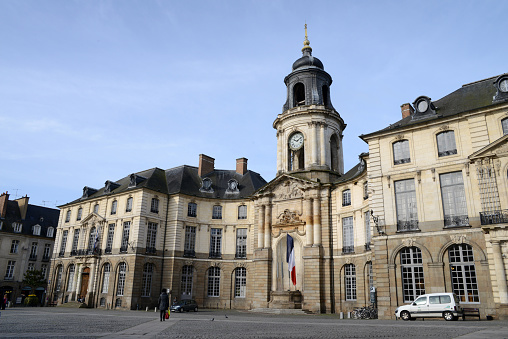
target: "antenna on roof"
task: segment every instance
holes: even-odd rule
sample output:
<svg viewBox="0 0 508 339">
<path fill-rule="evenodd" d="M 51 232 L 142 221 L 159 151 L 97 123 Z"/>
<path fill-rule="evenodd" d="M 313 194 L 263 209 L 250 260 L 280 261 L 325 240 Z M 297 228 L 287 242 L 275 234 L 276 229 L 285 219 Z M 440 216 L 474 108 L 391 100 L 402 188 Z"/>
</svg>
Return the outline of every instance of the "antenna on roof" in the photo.
<svg viewBox="0 0 508 339">
<path fill-rule="evenodd" d="M 18 197 L 18 194 L 17 194 L 20 189 L 14 188 L 12 190 L 16 191 L 15 195 L 15 199 L 19 198 Z"/>
<path fill-rule="evenodd" d="M 46 203 L 51 201 L 42 200 L 43 206 L 46 206 Z"/>
</svg>

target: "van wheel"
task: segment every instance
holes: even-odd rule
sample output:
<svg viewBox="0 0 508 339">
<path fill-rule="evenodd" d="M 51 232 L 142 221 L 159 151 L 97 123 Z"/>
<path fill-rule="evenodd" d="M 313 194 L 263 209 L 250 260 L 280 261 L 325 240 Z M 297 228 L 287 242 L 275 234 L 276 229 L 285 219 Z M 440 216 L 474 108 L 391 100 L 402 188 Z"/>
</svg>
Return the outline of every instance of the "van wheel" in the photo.
<svg viewBox="0 0 508 339">
<path fill-rule="evenodd" d="M 452 312 L 444 312 L 443 314 L 443 318 L 447 321 L 451 321 L 455 319 L 455 318 Z"/>
<path fill-rule="evenodd" d="M 179 310 L 180 314 L 181 313 L 183 312 L 183 308 L 182 306 Z"/>
<path fill-rule="evenodd" d="M 402 311 L 400 314 L 400 318 L 404 320 L 405 321 L 407 321 L 411 319 L 410 313 L 407 311 Z"/>
</svg>

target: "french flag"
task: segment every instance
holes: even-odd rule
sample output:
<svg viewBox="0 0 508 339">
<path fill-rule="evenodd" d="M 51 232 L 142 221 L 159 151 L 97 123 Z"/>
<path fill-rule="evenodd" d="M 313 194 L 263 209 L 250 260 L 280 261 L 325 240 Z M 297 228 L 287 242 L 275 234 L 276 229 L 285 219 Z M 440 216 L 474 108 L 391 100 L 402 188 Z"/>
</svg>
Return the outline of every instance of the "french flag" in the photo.
<svg viewBox="0 0 508 339">
<path fill-rule="evenodd" d="M 296 269 L 295 265 L 294 246 L 294 242 L 292 237 L 288 234 L 287 235 L 287 257 L 288 269 L 290 273 L 291 277 L 291 282 L 292 280 L 293 285 L 296 285 Z"/>
</svg>

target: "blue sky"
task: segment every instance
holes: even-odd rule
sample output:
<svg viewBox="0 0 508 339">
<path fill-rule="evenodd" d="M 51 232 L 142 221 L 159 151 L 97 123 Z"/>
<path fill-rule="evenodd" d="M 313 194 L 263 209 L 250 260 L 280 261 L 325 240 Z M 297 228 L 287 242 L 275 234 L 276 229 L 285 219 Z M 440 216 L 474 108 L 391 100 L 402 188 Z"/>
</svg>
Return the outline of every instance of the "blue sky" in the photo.
<svg viewBox="0 0 508 339">
<path fill-rule="evenodd" d="M 331 101 L 347 124 L 343 141 L 346 171 L 357 163 L 359 154 L 368 151 L 368 146 L 357 136 L 378 130 L 401 119 L 400 105 L 425 95 L 437 100 L 467 83 L 508 72 L 506 34 L 507 1 L 384 1 L 162 1 L 142 1 L 0 0 L 0 192 L 9 191 L 11 198 L 28 195 L 32 204 L 57 206 L 80 197 L 84 186 L 101 188 L 106 180 L 117 180 L 131 173 L 155 167 L 166 169 L 185 164 L 197 166 L 200 152 L 214 157 L 217 169 L 235 169 L 235 158 L 249 158 L 248 167 L 270 181 L 276 173 L 276 134 L 272 124 L 286 99 L 285 76 L 290 73 L 292 63 L 301 56 L 306 21 L 313 55 L 321 60 L 332 78 Z"/>
</svg>

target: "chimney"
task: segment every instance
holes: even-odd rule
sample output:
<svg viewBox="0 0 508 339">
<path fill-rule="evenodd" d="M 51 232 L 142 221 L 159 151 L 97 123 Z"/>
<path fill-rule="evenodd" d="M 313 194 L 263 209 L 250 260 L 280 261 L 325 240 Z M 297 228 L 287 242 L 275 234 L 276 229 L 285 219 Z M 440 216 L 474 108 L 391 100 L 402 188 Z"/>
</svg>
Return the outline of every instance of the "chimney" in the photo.
<svg viewBox="0 0 508 339">
<path fill-rule="evenodd" d="M 243 175 L 247 173 L 247 163 L 248 159 L 246 158 L 240 158 L 236 159 L 236 173 Z"/>
<path fill-rule="evenodd" d="M 413 108 L 409 103 L 404 103 L 406 104 L 402 104 L 401 107 L 402 118 L 405 118 L 413 114 L 414 113 L 414 109 Z"/>
<path fill-rule="evenodd" d="M 2 218 L 6 218 L 7 204 L 9 197 L 8 191 L 0 195 L 0 217 Z"/>
<path fill-rule="evenodd" d="M 214 161 L 215 159 L 206 155 L 200 153 L 199 158 L 199 162 L 198 175 L 201 177 L 213 171 L 214 169 Z"/>
<path fill-rule="evenodd" d="M 28 206 L 28 202 L 29 198 L 26 194 L 25 197 L 24 197 L 14 200 L 17 201 L 21 217 L 22 220 L 25 220 L 27 212 Z"/>
</svg>

